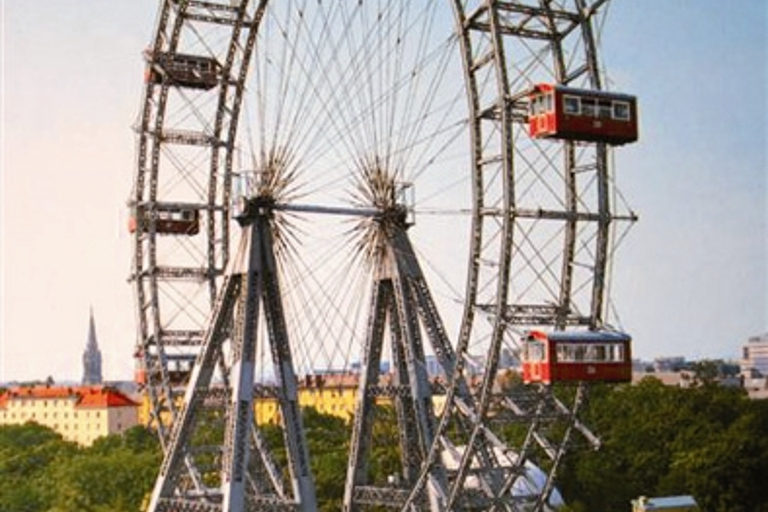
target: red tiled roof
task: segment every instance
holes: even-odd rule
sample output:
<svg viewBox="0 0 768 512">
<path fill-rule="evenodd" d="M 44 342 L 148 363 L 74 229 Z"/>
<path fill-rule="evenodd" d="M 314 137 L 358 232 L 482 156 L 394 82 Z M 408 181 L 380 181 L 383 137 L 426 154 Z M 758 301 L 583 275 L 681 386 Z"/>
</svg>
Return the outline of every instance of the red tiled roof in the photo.
<svg viewBox="0 0 768 512">
<path fill-rule="evenodd" d="M 76 407 L 114 407 L 135 406 L 139 405 L 117 389 L 103 386 L 40 386 L 13 387 L 0 394 L 0 407 L 5 408 L 9 399 L 58 399 L 71 398 L 76 400 Z"/>
<path fill-rule="evenodd" d="M 115 407 L 135 406 L 139 405 L 121 392 L 114 389 L 106 388 L 98 390 L 92 390 L 82 395 L 77 407 Z"/>
</svg>

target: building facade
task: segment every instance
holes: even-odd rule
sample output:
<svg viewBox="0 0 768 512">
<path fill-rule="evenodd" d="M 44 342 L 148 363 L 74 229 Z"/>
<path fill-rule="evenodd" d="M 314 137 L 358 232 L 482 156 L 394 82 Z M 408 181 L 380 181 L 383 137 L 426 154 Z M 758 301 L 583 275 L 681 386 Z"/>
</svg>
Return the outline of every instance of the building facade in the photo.
<svg viewBox="0 0 768 512">
<path fill-rule="evenodd" d="M 360 375 L 356 373 L 327 373 L 323 374 L 305 376 L 299 380 L 298 399 L 300 407 L 311 407 L 323 414 L 329 414 L 349 421 L 353 418 L 357 408 Z M 255 389 L 254 408 L 254 419 L 259 424 L 279 424 L 282 420 L 277 398 L 277 388 L 269 385 L 257 385 Z M 395 392 L 386 388 L 392 387 L 392 374 L 387 374 L 380 377 L 381 395 L 376 398 L 377 405 L 389 405 L 393 403 L 391 395 Z M 138 423 L 152 428 L 156 427 L 151 418 L 149 396 L 144 392 L 138 414 Z M 441 413 L 445 405 L 445 395 L 437 380 L 433 380 L 435 394 L 432 398 L 435 414 Z M 183 396 L 179 395 L 177 405 L 178 409 L 182 407 Z M 165 415 L 162 422 L 170 424 L 170 415 Z"/>
<path fill-rule="evenodd" d="M 33 422 L 50 428 L 61 434 L 65 440 L 72 441 L 84 446 L 89 446 L 100 437 L 112 434 L 119 434 L 139 423 L 138 414 L 139 405 L 117 389 L 101 386 L 40 386 L 13 387 L 0 393 L 0 425 L 21 424 Z"/>
<path fill-rule="evenodd" d="M 764 333 L 763 335 L 750 337 L 747 342 L 743 347 L 743 351 L 741 365 L 742 373 L 751 377 L 768 377 L 768 333 Z"/>
</svg>

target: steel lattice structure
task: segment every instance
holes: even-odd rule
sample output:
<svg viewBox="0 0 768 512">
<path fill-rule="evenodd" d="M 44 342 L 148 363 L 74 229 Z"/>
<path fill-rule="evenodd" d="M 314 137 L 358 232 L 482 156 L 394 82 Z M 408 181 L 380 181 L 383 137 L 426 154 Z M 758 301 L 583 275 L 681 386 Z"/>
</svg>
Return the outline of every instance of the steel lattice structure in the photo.
<svg viewBox="0 0 768 512">
<path fill-rule="evenodd" d="M 531 140 L 525 127 L 530 89 L 540 82 L 601 90 L 605 86 L 598 60 L 597 39 L 608 0 L 428 1 L 333 2 L 244 0 L 162 0 L 152 45 L 146 50 L 147 78 L 139 124 L 137 175 L 130 203 L 136 223 L 132 274 L 138 311 L 137 357 L 166 456 L 152 499 L 151 511 L 318 509 L 296 391 L 301 376 L 324 366 L 360 362 L 360 380 L 344 499 L 345 511 L 380 506 L 404 510 L 544 510 L 553 488 L 556 472 L 574 432 L 595 445 L 599 440 L 576 418 L 586 390 L 579 386 L 571 403 L 562 403 L 545 387 L 521 387 L 499 394 L 494 384 L 503 354 L 517 352 L 520 334 L 527 328 L 597 329 L 607 325 L 609 266 L 620 227 L 629 225 L 635 216 L 619 201 L 605 144 Z M 373 481 L 367 472 L 376 397 L 385 396 L 396 406 L 401 467 L 392 482 Z M 281 469 L 253 418 L 253 400 L 268 395 L 276 400 L 282 417 L 287 468 Z M 199 229 L 171 233 L 161 221 L 169 211 L 200 222 Z M 546 481 L 532 486 L 526 464 L 540 455 L 549 459 Z M 503 428 L 521 424 L 526 433 L 521 444 L 506 438 Z M 432 353 L 443 376 L 437 383 L 425 370 Z M 382 384 L 383 358 L 391 358 L 391 380 Z M 476 361 L 483 360 L 483 373 L 472 374 Z M 437 395 L 444 400 L 441 412 L 434 409 Z M 240 251 L 229 254 L 241 235 Z M 236 214 L 243 228 L 233 229 Z"/>
</svg>

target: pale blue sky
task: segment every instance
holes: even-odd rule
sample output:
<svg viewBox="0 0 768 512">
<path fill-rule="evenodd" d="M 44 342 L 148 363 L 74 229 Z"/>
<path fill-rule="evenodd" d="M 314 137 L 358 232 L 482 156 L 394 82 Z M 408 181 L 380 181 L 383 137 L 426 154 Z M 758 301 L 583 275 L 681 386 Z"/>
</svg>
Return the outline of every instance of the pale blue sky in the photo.
<svg viewBox="0 0 768 512">
<path fill-rule="evenodd" d="M 614 296 L 626 329 L 635 334 L 637 354 L 647 357 L 663 354 L 696 357 L 738 357 L 747 337 L 768 331 L 768 268 L 766 134 L 768 111 L 766 107 L 766 27 L 768 4 L 764 2 L 739 2 L 646 0 L 642 1 L 613 1 L 603 54 L 611 76 L 625 89 L 638 95 L 641 102 L 641 143 L 616 151 L 618 171 L 624 192 L 641 218 L 629 236 L 615 268 L 616 287 Z"/>
<path fill-rule="evenodd" d="M 625 329 L 634 335 L 637 356 L 737 357 L 747 337 L 768 331 L 768 223 L 766 152 L 766 88 L 768 4 L 760 1 L 668 0 L 613 0 L 601 52 L 615 89 L 638 95 L 641 105 L 641 142 L 615 151 L 620 190 L 641 218 L 620 249 L 614 268 L 614 299 Z M 150 40 L 156 11 L 156 0 L 0 0 L 2 99 L 2 177 L 2 222 L 0 380 L 44 378 L 80 379 L 90 305 L 94 310 L 106 379 L 131 377 L 134 340 L 134 307 L 131 287 L 127 284 L 131 247 L 125 205 L 134 175 L 134 136 L 131 129 L 139 110 L 143 70 L 141 51 Z"/>
</svg>

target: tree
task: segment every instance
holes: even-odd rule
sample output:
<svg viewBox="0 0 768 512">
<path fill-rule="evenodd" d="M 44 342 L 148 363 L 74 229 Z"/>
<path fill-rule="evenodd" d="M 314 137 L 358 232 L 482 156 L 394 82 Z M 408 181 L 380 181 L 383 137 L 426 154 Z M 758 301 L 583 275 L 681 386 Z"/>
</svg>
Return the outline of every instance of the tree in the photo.
<svg viewBox="0 0 768 512">
<path fill-rule="evenodd" d="M 630 500 L 640 495 L 657 495 L 693 494 L 704 510 L 715 512 L 767 512 L 768 488 L 758 484 L 768 470 L 768 442 L 764 434 L 768 429 L 768 402 L 750 401 L 743 391 L 708 383 L 689 389 L 666 386 L 652 376 L 635 385 L 593 387 L 586 420 L 603 439 L 603 448 L 597 452 L 573 452 L 568 455 L 559 484 L 568 504 L 592 510 L 628 511 Z"/>
<path fill-rule="evenodd" d="M 714 433 L 708 441 L 688 450 L 681 450 L 675 454 L 667 478 L 682 482 L 696 497 L 703 509 L 712 512 L 768 512 L 768 487 L 760 484 L 760 475 L 768 474 L 768 439 L 764 436 L 768 429 L 768 402 L 745 402 L 741 404 L 744 412 L 724 429 Z"/>
<path fill-rule="evenodd" d="M 61 436 L 49 428 L 30 422 L 23 425 L 10 425 L 0 426 L 0 512 L 35 512 L 47 510 L 49 503 L 46 496 L 46 491 L 50 484 L 45 475 L 47 468 L 54 460 L 67 458 L 78 451 L 78 447 L 73 443 L 64 441 Z"/>
<path fill-rule="evenodd" d="M 161 459 L 159 444 L 153 434 L 142 427 L 135 427 L 120 435 L 114 435 L 101 438 L 88 449 L 64 440 L 54 430 L 32 423 L 0 427 L 0 512 L 68 512 L 73 511 L 96 512 L 137 512 L 145 494 L 151 490 Z"/>
<path fill-rule="evenodd" d="M 111 435 L 98 439 L 91 447 L 83 449 L 72 457 L 55 461 L 49 468 L 48 473 L 51 481 L 56 482 L 50 501 L 52 506 L 51 512 L 79 511 L 90 512 L 133 512 L 138 511 L 146 494 L 151 491 L 162 457 L 159 442 L 152 432 L 141 426 L 137 426 L 127 430 L 121 435 Z"/>
<path fill-rule="evenodd" d="M 310 407 L 302 409 L 304 426 L 306 431 L 312 469 L 314 477 L 319 510 L 328 512 L 341 510 L 341 505 L 343 498 L 349 446 L 350 426 L 345 420 L 336 416 L 321 413 Z"/>
</svg>

